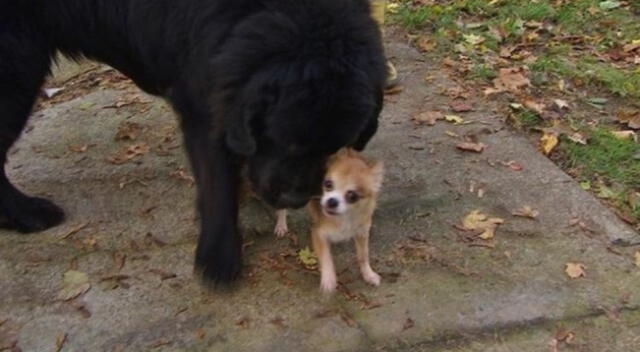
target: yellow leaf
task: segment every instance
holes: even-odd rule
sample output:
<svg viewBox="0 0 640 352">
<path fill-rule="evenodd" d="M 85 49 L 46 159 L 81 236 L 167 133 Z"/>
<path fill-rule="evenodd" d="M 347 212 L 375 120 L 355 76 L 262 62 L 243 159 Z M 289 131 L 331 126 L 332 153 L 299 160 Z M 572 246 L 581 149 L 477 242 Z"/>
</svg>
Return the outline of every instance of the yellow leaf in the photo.
<svg viewBox="0 0 640 352">
<path fill-rule="evenodd" d="M 91 287 L 88 276 L 86 273 L 74 270 L 70 270 L 65 272 L 63 278 L 63 286 L 61 290 L 58 295 L 58 298 L 66 301 L 74 298 L 88 291 Z"/>
<path fill-rule="evenodd" d="M 542 137 L 541 136 L 540 145 L 542 150 L 545 155 L 549 155 L 553 149 L 557 146 L 558 142 L 558 138 L 555 134 L 551 133 L 544 133 Z"/>
<path fill-rule="evenodd" d="M 486 215 L 480 212 L 480 210 L 474 210 L 466 216 L 463 220 L 463 228 L 467 230 L 482 230 L 482 233 L 478 236 L 482 239 L 487 240 L 493 238 L 498 225 L 504 223 L 504 219 L 498 218 L 490 218 Z"/>
<path fill-rule="evenodd" d="M 625 130 L 621 131 L 612 131 L 611 134 L 615 137 L 619 139 L 630 139 L 637 142 L 638 138 L 636 132 L 631 130 Z"/>
<path fill-rule="evenodd" d="M 512 215 L 534 219 L 539 215 L 539 211 L 538 211 L 527 205 L 513 212 Z"/>
<path fill-rule="evenodd" d="M 468 43 L 472 45 L 476 45 L 480 44 L 485 41 L 485 38 L 484 37 L 473 34 L 463 34 L 464 40 Z"/>
<path fill-rule="evenodd" d="M 310 247 L 304 247 L 306 248 L 300 250 L 298 254 L 298 257 L 300 261 L 301 262 L 306 266 L 313 266 L 317 264 L 317 259 L 315 255 L 309 248 Z"/>
<path fill-rule="evenodd" d="M 568 263 L 567 262 L 565 271 L 568 276 L 573 279 L 574 279 L 587 276 L 585 271 L 586 267 L 583 264 L 579 263 Z"/>
<path fill-rule="evenodd" d="M 640 251 L 636 251 L 634 256 L 635 258 L 635 265 L 640 268 Z"/>
<path fill-rule="evenodd" d="M 462 124 L 464 121 L 465 120 L 461 117 L 457 115 L 445 115 L 444 117 L 446 121 L 456 124 Z"/>
</svg>

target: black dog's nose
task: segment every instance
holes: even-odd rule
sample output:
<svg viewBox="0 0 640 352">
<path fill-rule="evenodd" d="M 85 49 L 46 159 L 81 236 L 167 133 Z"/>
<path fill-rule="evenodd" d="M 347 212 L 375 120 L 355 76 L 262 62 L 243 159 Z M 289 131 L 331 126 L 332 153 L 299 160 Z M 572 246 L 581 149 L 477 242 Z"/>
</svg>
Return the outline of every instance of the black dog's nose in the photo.
<svg viewBox="0 0 640 352">
<path fill-rule="evenodd" d="M 338 207 L 339 203 L 338 199 L 334 198 L 329 198 L 327 201 L 327 207 L 330 209 L 334 209 Z"/>
</svg>

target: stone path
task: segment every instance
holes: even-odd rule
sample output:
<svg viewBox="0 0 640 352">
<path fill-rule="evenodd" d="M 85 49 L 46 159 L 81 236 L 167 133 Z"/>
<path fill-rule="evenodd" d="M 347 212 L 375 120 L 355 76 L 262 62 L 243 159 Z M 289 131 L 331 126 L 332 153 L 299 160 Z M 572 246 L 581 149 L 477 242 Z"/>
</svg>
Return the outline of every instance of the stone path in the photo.
<svg viewBox="0 0 640 352">
<path fill-rule="evenodd" d="M 373 267 L 383 274 L 382 286 L 371 288 L 360 280 L 351 243 L 335 247 L 336 262 L 342 287 L 333 298 L 318 294 L 319 275 L 297 261 L 297 251 L 309 245 L 308 221 L 303 211 L 293 213 L 291 223 L 300 241 L 277 240 L 271 232 L 275 220 L 271 210 L 255 200 L 248 200 L 242 212 L 246 245 L 246 266 L 242 282 L 231 292 L 216 292 L 202 288 L 191 274 L 196 237 L 193 190 L 174 115 L 164 103 L 139 94 L 137 90 L 98 90 L 33 114 L 31 126 L 13 153 L 7 168 L 12 178 L 28 193 L 48 196 L 66 209 L 69 218 L 64 225 L 33 236 L 0 231 L 0 350 L 14 346 L 24 351 L 55 351 L 57 339 L 62 351 L 374 351 L 553 351 L 552 342 L 575 333 L 571 349 L 559 342 L 558 350 L 603 351 L 635 351 L 640 349 L 640 269 L 633 264 L 634 248 L 619 245 L 640 241 L 640 237 L 502 121 L 491 101 L 475 100 L 474 111 L 459 115 L 471 124 L 454 125 L 440 120 L 435 126 L 415 126 L 410 117 L 423 110 L 447 110 L 452 98 L 441 93 L 456 86 L 410 47 L 393 41 L 388 48 L 400 71 L 404 91 L 388 97 L 380 131 L 366 152 L 385 161 L 388 173 L 372 236 Z M 482 240 L 458 228 L 465 216 L 475 209 L 505 220 L 492 240 Z M 64 273 L 73 269 L 87 274 L 91 289 L 69 302 L 59 299 Z M 462 140 L 456 136 L 472 135 L 488 147 L 481 153 L 464 152 L 454 147 Z M 585 265 L 585 278 L 570 279 L 564 271 L 569 261 Z M 510 215 L 527 204 L 541 213 L 535 220 Z M 135 140 L 113 140 L 120 127 L 137 136 Z"/>
</svg>

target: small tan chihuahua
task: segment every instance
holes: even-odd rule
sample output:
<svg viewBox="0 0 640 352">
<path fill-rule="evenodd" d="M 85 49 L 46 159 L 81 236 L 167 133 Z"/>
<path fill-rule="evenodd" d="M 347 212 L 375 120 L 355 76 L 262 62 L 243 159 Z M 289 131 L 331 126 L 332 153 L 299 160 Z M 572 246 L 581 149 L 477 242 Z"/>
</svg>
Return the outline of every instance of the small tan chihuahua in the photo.
<svg viewBox="0 0 640 352">
<path fill-rule="evenodd" d="M 328 160 L 328 169 L 323 184 L 323 193 L 319 199 L 312 199 L 307 206 L 313 222 L 312 231 L 312 239 L 314 251 L 318 258 L 321 275 L 320 290 L 328 294 L 336 290 L 337 278 L 330 250 L 331 243 L 344 241 L 354 237 L 360 270 L 364 280 L 373 285 L 379 285 L 381 279 L 379 275 L 371 269 L 369 258 L 369 237 L 372 217 L 376 207 L 377 199 L 382 184 L 384 168 L 382 162 L 369 160 L 353 149 L 342 149 Z M 277 210 L 277 222 L 274 232 L 280 237 L 284 236 L 288 231 L 286 220 L 286 210 Z"/>
</svg>

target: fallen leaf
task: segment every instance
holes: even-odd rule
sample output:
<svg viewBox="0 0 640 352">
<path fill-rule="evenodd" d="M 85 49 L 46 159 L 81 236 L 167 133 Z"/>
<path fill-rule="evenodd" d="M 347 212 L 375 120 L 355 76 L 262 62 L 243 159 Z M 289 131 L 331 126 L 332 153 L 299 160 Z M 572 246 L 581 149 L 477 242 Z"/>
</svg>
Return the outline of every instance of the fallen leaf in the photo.
<svg viewBox="0 0 640 352">
<path fill-rule="evenodd" d="M 636 129 L 640 129 L 640 110 L 632 109 L 619 109 L 617 115 L 618 121 L 622 123 L 627 124 L 629 128 Z"/>
<path fill-rule="evenodd" d="M 464 41 L 471 45 L 478 45 L 484 42 L 486 39 L 482 36 L 477 35 L 473 34 L 463 34 Z"/>
<path fill-rule="evenodd" d="M 164 338 L 162 339 L 160 339 L 154 342 L 149 345 L 150 348 L 156 348 L 168 345 L 172 343 L 171 340 Z"/>
<path fill-rule="evenodd" d="M 542 151 L 545 155 L 549 155 L 553 149 L 557 146 L 558 142 L 558 138 L 556 134 L 552 133 L 545 132 L 541 138 L 540 141 L 540 146 L 542 150 Z"/>
<path fill-rule="evenodd" d="M 461 117 L 457 115 L 445 115 L 444 117 L 447 122 L 450 122 L 456 124 L 460 124 L 464 123 L 464 119 Z"/>
<path fill-rule="evenodd" d="M 458 149 L 466 151 L 470 151 L 480 153 L 486 148 L 486 145 L 482 143 L 461 142 L 456 145 Z"/>
<path fill-rule="evenodd" d="M 587 137 L 581 133 L 579 132 L 574 132 L 566 134 L 567 139 L 568 139 L 573 142 L 576 143 L 584 145 L 588 144 L 587 143 Z"/>
<path fill-rule="evenodd" d="M 521 164 L 513 160 L 511 160 L 504 164 L 504 165 L 515 171 L 522 171 L 524 168 Z"/>
<path fill-rule="evenodd" d="M 416 42 L 416 46 L 423 52 L 429 52 L 433 50 L 437 45 L 437 44 L 433 39 L 423 35 L 418 38 Z"/>
<path fill-rule="evenodd" d="M 169 279 L 171 279 L 176 277 L 178 276 L 174 273 L 166 271 L 159 269 L 150 269 L 149 272 L 159 275 L 162 282 L 163 281 Z"/>
<path fill-rule="evenodd" d="M 487 240 L 493 238 L 498 225 L 504 223 L 504 219 L 498 218 L 490 218 L 486 215 L 480 212 L 480 210 L 474 210 L 465 217 L 462 225 L 463 229 L 468 230 L 475 230 L 482 231 L 479 236 L 482 239 Z"/>
<path fill-rule="evenodd" d="M 58 295 L 58 299 L 64 300 L 65 301 L 70 300 L 81 295 L 88 291 L 91 287 L 88 276 L 86 273 L 75 270 L 70 270 L 65 272 L 63 276 L 63 286 L 61 290 Z"/>
<path fill-rule="evenodd" d="M 635 265 L 640 268 L 640 251 L 636 251 L 634 256 L 635 260 Z"/>
<path fill-rule="evenodd" d="M 615 9 L 621 6 L 621 2 L 619 1 L 612 0 L 608 0 L 606 1 L 602 1 L 599 3 L 599 7 L 604 10 L 610 10 Z"/>
<path fill-rule="evenodd" d="M 418 124 L 421 124 L 425 123 L 430 126 L 435 125 L 436 121 L 444 118 L 444 114 L 442 112 L 438 111 L 425 111 L 427 112 L 422 112 L 414 116 L 413 120 Z"/>
<path fill-rule="evenodd" d="M 593 104 L 599 105 L 603 105 L 607 103 L 609 99 L 600 97 L 595 97 L 593 98 L 589 98 L 587 101 Z"/>
<path fill-rule="evenodd" d="M 126 121 L 118 126 L 118 131 L 115 137 L 115 140 L 133 140 L 137 139 L 140 134 L 143 130 L 143 126 L 139 124 L 134 122 Z"/>
<path fill-rule="evenodd" d="M 579 184 L 582 189 L 585 190 L 589 190 L 591 189 L 591 185 L 590 181 L 581 181 Z"/>
<path fill-rule="evenodd" d="M 55 351 L 57 352 L 61 351 L 67 339 L 67 334 L 65 333 L 63 333 L 59 335 L 56 340 L 56 347 Z"/>
<path fill-rule="evenodd" d="M 598 187 L 598 191 L 597 196 L 602 199 L 609 199 L 613 198 L 617 195 L 616 194 L 611 188 L 604 185 L 599 185 Z"/>
<path fill-rule="evenodd" d="M 403 87 L 399 85 L 396 85 L 390 88 L 386 89 L 385 88 L 384 94 L 387 95 L 393 95 L 401 93 L 403 91 Z"/>
<path fill-rule="evenodd" d="M 317 258 L 313 252 L 308 248 L 310 247 L 304 247 L 306 248 L 302 249 L 298 252 L 298 258 L 302 264 L 308 267 L 312 267 L 316 265 L 317 265 Z"/>
<path fill-rule="evenodd" d="M 567 101 L 560 99 L 554 99 L 554 105 L 560 109 L 569 109 L 569 105 Z"/>
<path fill-rule="evenodd" d="M 499 70 L 498 77 L 493 80 L 494 87 L 485 89 L 484 95 L 488 95 L 508 91 L 516 93 L 519 93 L 524 87 L 531 86 L 531 82 L 526 76 L 526 71 L 522 68 L 512 67 L 514 68 L 502 68 Z"/>
<path fill-rule="evenodd" d="M 236 322 L 236 325 L 244 329 L 248 328 L 250 325 L 250 318 L 245 316 L 246 317 L 241 318 L 240 320 Z"/>
<path fill-rule="evenodd" d="M 512 215 L 534 219 L 539 215 L 539 211 L 536 210 L 527 205 L 526 205 L 519 209 L 517 210 L 512 213 Z"/>
<path fill-rule="evenodd" d="M 468 112 L 473 110 L 473 106 L 469 103 L 464 101 L 458 100 L 454 100 L 454 101 L 450 103 L 450 105 L 451 109 L 455 112 Z"/>
<path fill-rule="evenodd" d="M 545 104 L 537 102 L 535 100 L 528 98 L 530 99 L 525 99 L 523 102 L 523 106 L 535 112 L 541 116 L 544 112 L 545 108 Z"/>
<path fill-rule="evenodd" d="M 140 143 L 132 145 L 127 147 L 123 150 L 117 154 L 106 159 L 110 162 L 117 165 L 123 164 L 133 159 L 138 156 L 139 156 L 149 153 L 150 147 L 146 143 Z"/>
<path fill-rule="evenodd" d="M 638 141 L 638 138 L 636 132 L 632 130 L 625 130 L 621 131 L 612 131 L 611 134 L 616 138 L 625 140 L 626 139 L 632 140 L 636 142 Z"/>
<path fill-rule="evenodd" d="M 414 320 L 409 317 L 408 317 L 403 325 L 403 331 L 407 330 L 413 327 L 414 327 L 415 323 Z"/>
<path fill-rule="evenodd" d="M 573 279 L 584 277 L 586 276 L 586 272 L 585 271 L 586 267 L 583 264 L 579 263 L 568 263 L 567 262 L 565 271 L 568 276 Z"/>
</svg>

